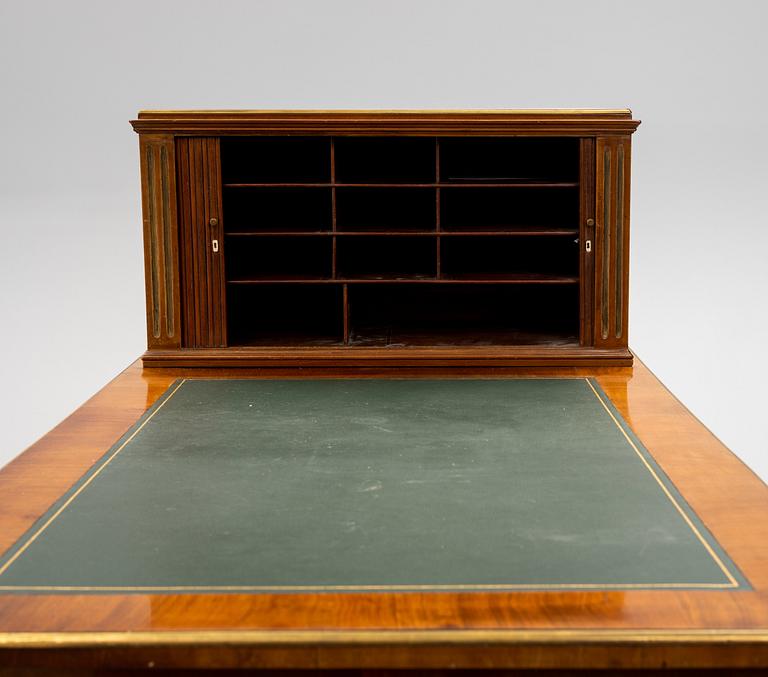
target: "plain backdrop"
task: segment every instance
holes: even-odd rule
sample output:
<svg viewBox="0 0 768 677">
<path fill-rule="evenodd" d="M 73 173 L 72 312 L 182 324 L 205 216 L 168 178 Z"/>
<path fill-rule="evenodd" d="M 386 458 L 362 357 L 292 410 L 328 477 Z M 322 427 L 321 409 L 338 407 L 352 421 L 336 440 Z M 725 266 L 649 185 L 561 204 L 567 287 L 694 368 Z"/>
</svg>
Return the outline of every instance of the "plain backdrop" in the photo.
<svg viewBox="0 0 768 677">
<path fill-rule="evenodd" d="M 146 347 L 137 138 L 127 123 L 141 108 L 454 108 L 629 107 L 642 122 L 633 145 L 630 344 L 651 369 L 708 426 L 763 478 L 768 478 L 768 444 L 765 432 L 768 269 L 768 135 L 765 131 L 768 3 L 761 1 L 482 1 L 212 1 L 52 2 L 3 0 L 0 6 L 0 354 L 0 466 L 47 431 L 137 357 Z"/>
</svg>

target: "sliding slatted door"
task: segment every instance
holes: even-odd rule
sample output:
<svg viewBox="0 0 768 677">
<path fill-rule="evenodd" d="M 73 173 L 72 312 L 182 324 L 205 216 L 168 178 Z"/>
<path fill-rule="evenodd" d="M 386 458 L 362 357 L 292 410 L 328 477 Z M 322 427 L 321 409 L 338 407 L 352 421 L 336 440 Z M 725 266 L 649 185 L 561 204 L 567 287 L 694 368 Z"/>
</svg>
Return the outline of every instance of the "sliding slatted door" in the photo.
<svg viewBox="0 0 768 677">
<path fill-rule="evenodd" d="M 580 213 L 579 228 L 580 258 L 579 278 L 580 290 L 580 346 L 593 346 L 594 281 L 595 257 L 595 138 L 588 137 L 580 139 L 580 172 L 579 176 L 580 196 Z"/>
<path fill-rule="evenodd" d="M 221 169 L 219 138 L 179 137 L 176 141 L 176 163 L 177 169 L 180 252 L 181 294 L 183 312 L 182 325 L 183 348 L 213 348 L 226 346 L 226 296 L 224 266 L 224 247 L 222 221 Z"/>
</svg>

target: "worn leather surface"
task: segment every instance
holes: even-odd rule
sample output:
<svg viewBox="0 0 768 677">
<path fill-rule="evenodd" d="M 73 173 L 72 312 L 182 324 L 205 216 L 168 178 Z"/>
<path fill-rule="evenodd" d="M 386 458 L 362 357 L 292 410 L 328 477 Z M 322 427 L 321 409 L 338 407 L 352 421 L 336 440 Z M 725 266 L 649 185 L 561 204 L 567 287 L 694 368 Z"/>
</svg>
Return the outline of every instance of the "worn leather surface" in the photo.
<svg viewBox="0 0 768 677">
<path fill-rule="evenodd" d="M 436 380 L 188 380 L 176 385 L 0 562 L 0 566 L 16 557 L 0 577 L 3 592 L 22 591 L 30 586 L 140 589 L 147 586 L 297 590 L 302 587 L 387 588 L 486 586 L 552 588 L 563 586 L 731 587 L 749 585 L 657 467 L 611 406 L 605 407 L 586 379 Z"/>
</svg>

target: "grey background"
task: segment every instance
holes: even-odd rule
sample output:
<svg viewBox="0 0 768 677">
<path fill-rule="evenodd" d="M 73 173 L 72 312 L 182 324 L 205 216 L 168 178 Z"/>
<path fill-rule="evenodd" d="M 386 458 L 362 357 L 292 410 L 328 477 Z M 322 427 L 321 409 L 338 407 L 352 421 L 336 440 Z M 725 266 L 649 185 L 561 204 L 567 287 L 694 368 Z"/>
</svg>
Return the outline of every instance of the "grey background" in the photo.
<svg viewBox="0 0 768 677">
<path fill-rule="evenodd" d="M 141 108 L 443 108 L 630 107 L 643 123 L 634 137 L 630 325 L 631 347 L 682 401 L 763 478 L 768 478 L 768 444 L 763 428 L 767 368 L 762 352 L 768 341 L 765 298 L 768 294 L 768 136 L 765 131 L 768 2 L 737 1 L 467 1 L 179 2 L 49 2 L 4 0 L 0 7 L 0 225 L 0 373 L 1 385 L 0 466 L 53 426 L 143 352 L 145 332 L 137 139 L 126 122 Z"/>
</svg>

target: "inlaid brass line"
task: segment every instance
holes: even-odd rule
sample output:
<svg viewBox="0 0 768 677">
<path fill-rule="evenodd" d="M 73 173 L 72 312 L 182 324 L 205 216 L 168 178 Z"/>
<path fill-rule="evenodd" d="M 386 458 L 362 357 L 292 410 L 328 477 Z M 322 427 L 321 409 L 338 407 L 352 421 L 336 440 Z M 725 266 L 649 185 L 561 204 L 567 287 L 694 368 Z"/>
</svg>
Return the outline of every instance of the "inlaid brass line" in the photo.
<svg viewBox="0 0 768 677">
<path fill-rule="evenodd" d="M 148 229 L 150 257 L 150 291 L 152 302 L 152 315 L 153 323 L 152 330 L 154 338 L 159 338 L 161 334 L 160 323 L 159 296 L 159 289 L 160 283 L 159 278 L 158 249 L 156 225 L 155 201 L 156 199 L 155 186 L 154 149 L 148 145 L 146 149 L 147 175 L 148 196 L 147 200 L 148 210 Z"/>
<path fill-rule="evenodd" d="M 720 558 L 703 536 L 666 486 L 661 480 L 654 468 L 650 465 L 645 457 L 639 450 L 634 442 L 606 404 L 601 396 L 594 387 L 587 377 L 586 381 L 593 392 L 605 410 L 656 481 L 673 505 L 719 567 L 729 580 L 731 584 L 723 587 L 739 587 L 739 584 L 726 567 Z"/>
<path fill-rule="evenodd" d="M 624 145 L 619 143 L 617 161 L 616 220 L 615 263 L 615 317 L 615 338 L 621 338 L 623 329 L 623 284 L 624 218 Z"/>
<path fill-rule="evenodd" d="M 607 339 L 609 331 L 609 290 L 610 270 L 611 220 L 611 184 L 610 180 L 611 164 L 611 153 L 610 148 L 605 148 L 603 162 L 603 217 L 602 240 L 603 244 L 602 263 L 601 306 L 601 334 L 603 339 Z"/>
<path fill-rule="evenodd" d="M 768 643 L 768 630 L 764 628 L 750 629 L 651 629 L 635 628 L 523 629 L 498 627 L 483 629 L 325 629 L 281 629 L 154 630 L 50 632 L 0 632 L 0 646 L 19 648 L 170 645 L 179 646 L 224 644 L 229 645 L 292 645 L 319 644 L 324 646 L 360 644 L 385 645 L 394 644 L 423 645 L 436 644 L 449 645 L 482 643 L 486 644 L 521 645 L 529 643 L 555 645 L 575 643 L 604 644 L 638 644 L 647 646 L 659 643 L 680 645 L 691 644 L 716 645 L 739 643 L 744 644 Z"/>
<path fill-rule="evenodd" d="M 239 591 L 262 592 L 388 591 L 433 591 L 470 590 L 474 591 L 493 590 L 497 591 L 534 590 L 544 591 L 557 589 L 570 590 L 588 590 L 663 589 L 730 589 L 736 586 L 726 583 L 546 583 L 533 583 L 529 584 L 503 583 L 501 584 L 421 584 L 343 585 L 264 585 L 231 585 L 157 586 L 0 586 L 0 591 L 23 590 L 38 591 L 85 592 L 152 592 L 175 591 L 215 591 L 234 592 Z"/>
<path fill-rule="evenodd" d="M 0 569 L 0 577 L 11 565 L 42 533 L 82 492 L 104 469 L 136 436 L 165 405 L 186 381 L 186 379 L 182 379 L 166 398 L 136 429 L 112 454 L 56 511 L 31 537 Z M 4 586 L 3 589 L 9 589 Z"/>
</svg>

